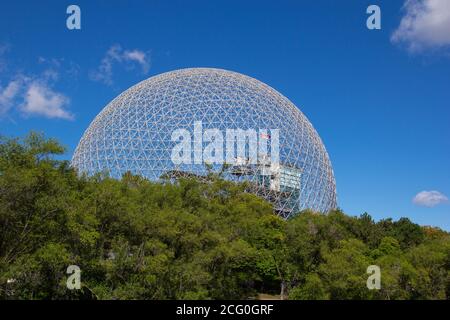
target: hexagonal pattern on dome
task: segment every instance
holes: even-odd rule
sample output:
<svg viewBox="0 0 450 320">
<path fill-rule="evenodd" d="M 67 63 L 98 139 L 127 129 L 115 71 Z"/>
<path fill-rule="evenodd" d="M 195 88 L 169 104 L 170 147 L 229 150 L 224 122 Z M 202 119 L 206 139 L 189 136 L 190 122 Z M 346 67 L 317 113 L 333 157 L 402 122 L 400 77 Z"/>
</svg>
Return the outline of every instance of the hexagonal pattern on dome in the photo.
<svg viewBox="0 0 450 320">
<path fill-rule="evenodd" d="M 319 136 L 311 124 L 299 109 L 277 91 L 256 79 L 234 72 L 209 68 L 193 68 L 179 70 L 158 75 L 141 82 L 122 93 L 104 108 L 87 129 L 73 154 L 72 165 L 78 170 L 90 175 L 107 170 L 111 176 L 118 178 L 128 171 L 156 181 L 164 175 L 182 172 L 202 176 L 208 171 L 203 163 L 174 163 L 172 153 L 176 144 L 172 136 L 174 130 L 182 128 L 194 133 L 194 124 L 201 122 L 203 130 L 218 129 L 224 132 L 228 129 L 243 129 L 266 130 L 279 129 L 279 167 L 271 166 L 267 175 L 267 164 L 250 165 L 236 162 L 225 173 L 226 179 L 249 182 L 250 190 L 272 202 L 276 211 L 285 218 L 298 211 L 309 208 L 323 213 L 336 207 L 335 181 L 329 157 Z M 221 168 L 220 164 L 212 164 L 214 170 Z M 200 146 L 204 147 L 208 144 L 203 141 Z"/>
</svg>

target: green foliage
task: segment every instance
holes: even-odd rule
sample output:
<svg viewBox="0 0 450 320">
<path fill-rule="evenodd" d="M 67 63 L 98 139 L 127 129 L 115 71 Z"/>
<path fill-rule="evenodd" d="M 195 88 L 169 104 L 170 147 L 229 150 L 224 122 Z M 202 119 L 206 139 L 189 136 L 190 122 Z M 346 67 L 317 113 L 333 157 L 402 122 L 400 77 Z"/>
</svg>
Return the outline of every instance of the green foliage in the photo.
<svg viewBox="0 0 450 320">
<path fill-rule="evenodd" d="M 54 159 L 65 151 L 56 141 L 46 139 L 40 134 L 33 133 L 24 139 L 0 139 L 0 299 L 243 299 L 253 297 L 259 292 L 276 293 L 291 299 L 448 299 L 450 292 L 450 238 L 448 233 L 433 227 L 421 227 L 404 218 L 394 222 L 389 219 L 376 222 L 366 213 L 358 217 L 351 217 L 338 210 L 323 214 L 306 211 L 287 221 L 274 215 L 270 204 L 254 195 L 245 192 L 247 186 L 223 180 L 221 174 L 210 171 L 206 179 L 185 178 L 158 184 L 128 173 L 119 181 L 102 174 L 92 177 L 80 177 L 69 167 L 68 162 Z M 82 290 L 70 291 L 66 287 L 68 265 L 78 265 L 81 269 Z M 367 267 L 373 264 L 382 267 L 381 290 L 367 290 Z"/>
<path fill-rule="evenodd" d="M 327 289 L 322 281 L 320 276 L 316 273 L 309 273 L 305 278 L 305 283 L 301 286 L 294 287 L 289 294 L 289 299 L 294 300 L 328 300 L 330 297 Z"/>
<path fill-rule="evenodd" d="M 368 266 L 372 264 L 370 258 L 368 258 L 368 247 L 362 241 L 355 239 L 342 240 L 338 248 L 330 252 L 323 252 L 325 262 L 318 268 L 320 276 L 324 279 L 325 286 L 330 294 L 330 299 L 366 299 L 370 298 L 371 291 L 367 290 L 366 283 L 367 277 L 366 270 Z"/>
</svg>

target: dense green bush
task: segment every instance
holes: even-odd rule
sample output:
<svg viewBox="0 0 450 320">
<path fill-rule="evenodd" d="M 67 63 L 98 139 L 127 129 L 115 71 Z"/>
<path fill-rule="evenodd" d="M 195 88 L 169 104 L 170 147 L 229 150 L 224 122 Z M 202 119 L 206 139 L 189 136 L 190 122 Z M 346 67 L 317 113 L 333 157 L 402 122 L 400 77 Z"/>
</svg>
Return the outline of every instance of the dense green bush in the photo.
<svg viewBox="0 0 450 320">
<path fill-rule="evenodd" d="M 245 191 L 245 185 L 225 181 L 212 172 L 206 180 L 182 179 L 175 182 L 155 183 L 127 173 L 120 181 L 101 175 L 93 177 L 78 177 L 65 161 L 55 160 L 55 156 L 63 153 L 64 149 L 54 140 L 47 140 L 35 133 L 23 139 L 1 139 L 0 144 L 0 298 L 6 299 L 237 299 L 254 297 L 259 292 L 277 294 L 294 299 L 448 299 L 450 295 L 450 234 L 436 228 L 419 226 L 404 218 L 395 222 L 389 219 L 375 223 L 368 214 L 352 218 L 337 210 L 326 215 L 305 211 L 286 222 L 273 214 L 269 203 Z M 382 272 L 382 290 L 368 290 L 366 268 L 372 264 L 380 265 Z M 68 265 L 78 265 L 81 269 L 82 290 L 68 290 L 66 286 Z"/>
</svg>

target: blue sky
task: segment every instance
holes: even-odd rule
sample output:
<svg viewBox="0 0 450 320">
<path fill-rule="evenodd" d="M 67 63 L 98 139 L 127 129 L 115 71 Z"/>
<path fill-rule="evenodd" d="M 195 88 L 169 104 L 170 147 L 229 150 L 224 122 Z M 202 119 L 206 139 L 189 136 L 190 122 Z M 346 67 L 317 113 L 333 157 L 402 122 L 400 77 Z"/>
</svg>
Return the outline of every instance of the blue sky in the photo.
<svg viewBox="0 0 450 320">
<path fill-rule="evenodd" d="M 420 224 L 438 226 L 450 231 L 450 203 L 444 199 L 450 195 L 450 3 L 446 0 L 415 0 L 405 7 L 403 0 L 311 1 L 205 1 L 16 1 L 2 3 L 0 14 L 0 134 L 10 136 L 24 135 L 31 130 L 43 131 L 49 136 L 57 138 L 67 146 L 69 160 L 80 137 L 98 112 L 119 93 L 141 80 L 162 72 L 187 67 L 218 67 L 243 73 L 265 82 L 285 95 L 305 113 L 319 133 L 329 153 L 336 176 L 339 206 L 348 214 L 357 215 L 367 211 L 376 219 L 407 217 Z M 76 3 L 81 9 L 81 30 L 67 30 L 66 25 L 66 7 Z M 366 9 L 371 3 L 381 7 L 381 30 L 366 29 Z"/>
</svg>

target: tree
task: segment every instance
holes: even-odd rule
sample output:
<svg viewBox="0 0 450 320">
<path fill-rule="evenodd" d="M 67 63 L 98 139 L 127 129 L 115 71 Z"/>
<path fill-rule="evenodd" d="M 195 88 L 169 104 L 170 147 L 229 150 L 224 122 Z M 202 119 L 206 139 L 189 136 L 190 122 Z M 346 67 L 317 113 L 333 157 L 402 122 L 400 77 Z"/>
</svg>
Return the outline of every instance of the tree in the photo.
<svg viewBox="0 0 450 320">
<path fill-rule="evenodd" d="M 0 299 L 245 299 L 256 296 L 258 292 L 279 293 L 282 298 L 297 299 L 448 299 L 450 288 L 450 235 L 445 231 L 430 227 L 421 227 L 405 218 L 395 221 L 388 219 L 375 223 L 368 213 L 354 218 L 338 210 L 323 214 L 306 210 L 287 221 L 273 214 L 271 204 L 248 192 L 248 185 L 224 180 L 221 172 L 217 173 L 210 168 L 207 175 L 200 177 L 187 175 L 157 183 L 127 172 L 121 179 L 111 179 L 106 172 L 89 177 L 77 174 L 66 161 L 58 159 L 65 149 L 55 141 L 35 132 L 22 139 L 0 138 Z M 382 274 L 382 289 L 371 291 L 366 288 L 367 267 L 372 264 L 380 265 Z M 69 290 L 66 286 L 68 265 L 78 265 L 81 270 L 82 290 Z"/>
<path fill-rule="evenodd" d="M 296 300 L 325 300 L 329 299 L 329 294 L 327 291 L 327 289 L 318 274 L 312 273 L 307 275 L 305 279 L 305 283 L 301 286 L 294 287 L 289 294 L 289 299 Z"/>
<path fill-rule="evenodd" d="M 321 264 L 319 268 L 319 274 L 330 294 L 330 299 L 367 299 L 371 298 L 371 291 L 367 290 L 366 284 L 367 276 L 366 271 L 368 266 L 372 264 L 368 254 L 368 247 L 359 240 L 353 239 L 348 240 L 342 240 L 339 247 L 333 251 L 324 253 L 325 263 Z"/>
</svg>

